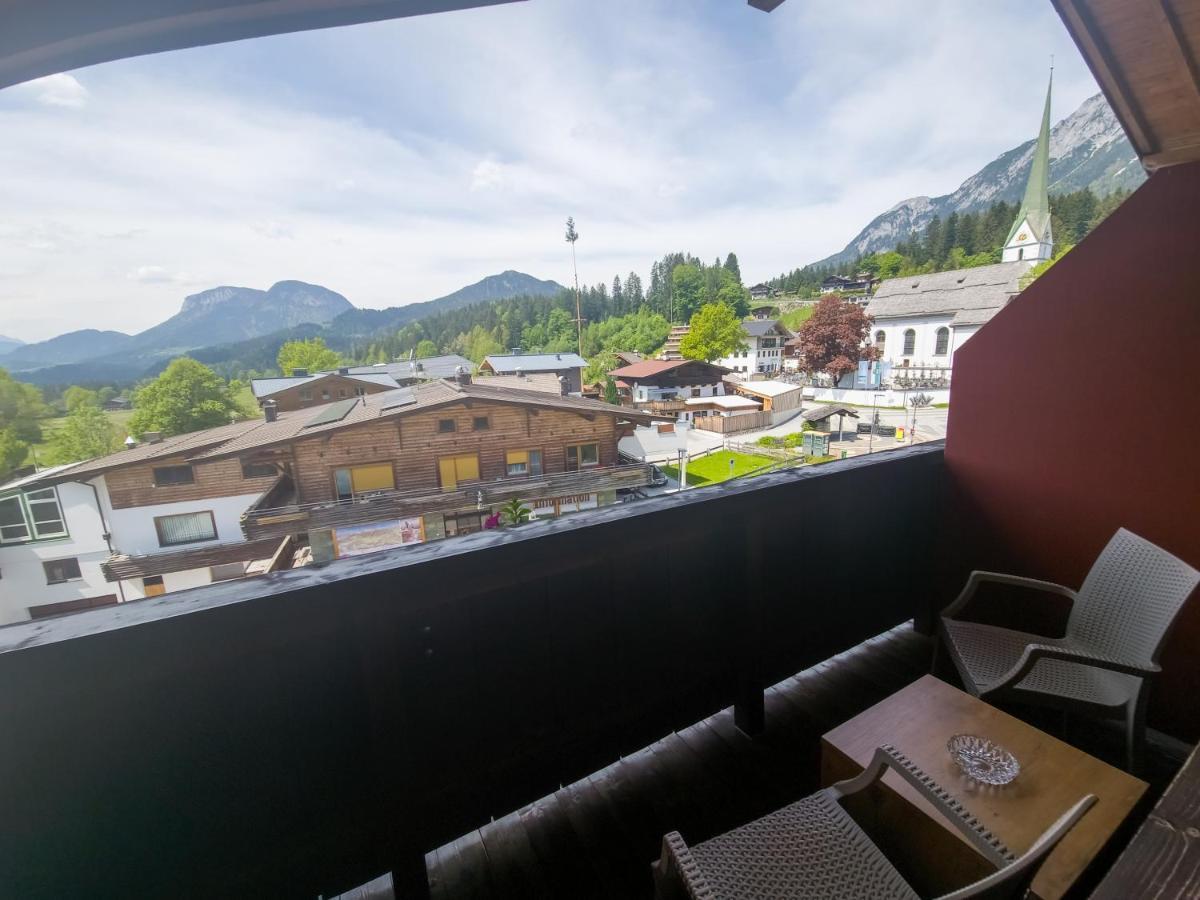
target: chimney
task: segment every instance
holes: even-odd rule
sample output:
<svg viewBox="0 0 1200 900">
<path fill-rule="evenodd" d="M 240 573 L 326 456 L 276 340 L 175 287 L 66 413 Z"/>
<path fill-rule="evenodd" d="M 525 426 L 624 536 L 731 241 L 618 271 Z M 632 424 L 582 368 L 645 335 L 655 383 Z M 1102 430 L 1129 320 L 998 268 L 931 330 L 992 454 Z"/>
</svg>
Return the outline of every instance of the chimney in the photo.
<svg viewBox="0 0 1200 900">
<path fill-rule="evenodd" d="M 557 360 L 561 361 L 562 357 L 561 358 L 561 353 L 556 353 L 556 360 Z"/>
<path fill-rule="evenodd" d="M 516 367 L 515 374 L 518 379 L 522 379 L 526 376 L 522 367 Z"/>
<path fill-rule="evenodd" d="M 416 372 L 424 372 L 424 365 L 420 362 L 416 362 L 414 365 Z"/>
<path fill-rule="evenodd" d="M 459 385 L 467 385 L 471 383 L 471 376 L 464 367 L 460 365 L 456 368 L 455 379 Z"/>
<path fill-rule="evenodd" d="M 269 423 L 277 421 L 277 416 L 278 414 L 276 401 L 266 400 L 263 404 L 264 421 Z"/>
<path fill-rule="evenodd" d="M 339 367 L 336 372 L 340 375 L 346 376 L 350 374 L 348 367 Z"/>
<path fill-rule="evenodd" d="M 294 368 L 292 372 L 292 377 L 307 377 L 309 373 L 306 368 Z"/>
<path fill-rule="evenodd" d="M 124 445 L 127 449 L 131 449 L 137 446 L 137 441 L 132 435 L 128 435 L 124 441 Z"/>
<path fill-rule="evenodd" d="M 564 397 L 568 395 L 568 386 L 567 379 L 563 376 L 558 376 L 560 395 Z"/>
<path fill-rule="evenodd" d="M 148 444 L 156 444 L 162 441 L 162 431 L 147 431 L 142 434 L 143 441 Z"/>
</svg>

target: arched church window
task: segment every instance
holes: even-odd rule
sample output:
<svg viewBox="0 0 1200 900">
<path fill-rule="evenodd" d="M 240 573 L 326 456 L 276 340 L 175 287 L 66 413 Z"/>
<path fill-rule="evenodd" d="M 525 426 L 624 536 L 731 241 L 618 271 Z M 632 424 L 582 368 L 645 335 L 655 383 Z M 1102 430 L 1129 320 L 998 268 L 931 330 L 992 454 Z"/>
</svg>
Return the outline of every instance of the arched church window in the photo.
<svg viewBox="0 0 1200 900">
<path fill-rule="evenodd" d="M 915 353 L 915 348 L 916 334 L 915 330 L 910 328 L 905 330 L 903 338 L 903 355 L 910 356 Z"/>
<path fill-rule="evenodd" d="M 937 330 L 936 334 L 935 355 L 942 356 L 948 353 L 950 333 L 948 327 L 942 327 Z"/>
<path fill-rule="evenodd" d="M 874 342 L 877 349 L 882 354 L 885 348 L 886 335 L 883 330 L 879 330 L 875 333 Z"/>
</svg>

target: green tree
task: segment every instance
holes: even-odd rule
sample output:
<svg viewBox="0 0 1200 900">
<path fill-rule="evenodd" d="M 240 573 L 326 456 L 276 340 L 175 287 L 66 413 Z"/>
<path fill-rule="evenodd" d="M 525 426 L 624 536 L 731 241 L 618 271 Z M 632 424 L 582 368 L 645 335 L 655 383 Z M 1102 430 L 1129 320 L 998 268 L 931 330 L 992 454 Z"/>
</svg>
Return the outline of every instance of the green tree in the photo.
<svg viewBox="0 0 1200 900">
<path fill-rule="evenodd" d="M 705 285 L 704 277 L 698 265 L 687 263 L 675 266 L 671 273 L 673 305 L 673 320 L 682 322 L 690 319 L 701 306 Z"/>
<path fill-rule="evenodd" d="M 722 267 L 719 271 L 719 285 L 715 297 L 716 302 L 724 303 L 732 309 L 738 318 L 745 318 L 749 313 L 749 292 L 741 283 L 730 270 Z"/>
<path fill-rule="evenodd" d="M 620 399 L 616 383 L 614 379 L 611 375 L 605 375 L 605 379 L 604 398 L 605 402 L 614 405 L 620 405 Z"/>
<path fill-rule="evenodd" d="M 730 307 L 722 303 L 712 303 L 702 307 L 692 316 L 689 331 L 680 342 L 680 354 L 686 358 L 709 362 L 746 349 L 745 338 L 741 322 Z"/>
<path fill-rule="evenodd" d="M 147 431 L 160 431 L 167 435 L 179 434 L 229 423 L 237 407 L 224 382 L 215 372 L 193 359 L 182 357 L 172 361 L 158 377 L 135 392 L 133 399 L 135 409 L 128 426 L 131 433 L 140 435 Z"/>
<path fill-rule="evenodd" d="M 597 384 L 608 377 L 608 372 L 619 368 L 622 364 L 613 351 L 605 350 L 590 358 L 588 367 L 583 371 L 583 383 L 589 385 Z"/>
<path fill-rule="evenodd" d="M 75 406 L 61 427 L 54 431 L 49 440 L 49 461 L 58 464 L 104 456 L 119 449 L 119 439 L 111 420 L 95 405 L 82 403 Z"/>
<path fill-rule="evenodd" d="M 0 429 L 0 477 L 6 476 L 14 469 L 21 465 L 27 454 L 29 444 L 17 438 L 12 428 Z"/>
<path fill-rule="evenodd" d="M 284 375 L 289 375 L 297 368 L 305 369 L 310 373 L 333 370 L 338 367 L 341 361 L 339 354 L 328 348 L 322 338 L 316 337 L 306 340 L 288 341 L 281 346 L 277 356 L 277 363 Z"/>
<path fill-rule="evenodd" d="M 71 386 L 64 391 L 63 400 L 66 410 L 71 413 L 82 406 L 100 407 L 100 400 L 98 392 L 78 386 Z"/>
<path fill-rule="evenodd" d="M 419 341 L 414 350 L 415 357 L 422 358 L 436 356 L 438 355 L 438 347 L 434 342 L 426 338 Z"/>
<path fill-rule="evenodd" d="M 723 266 L 725 270 L 731 273 L 739 284 L 742 284 L 742 276 L 740 270 L 740 266 L 736 254 L 731 251 L 727 256 Z"/>
<path fill-rule="evenodd" d="M 49 413 L 40 391 L 36 387 L 16 381 L 6 370 L 0 367 L 0 476 L 6 475 L 22 463 L 28 451 L 28 445 L 41 440 L 41 428 L 38 420 Z"/>
</svg>

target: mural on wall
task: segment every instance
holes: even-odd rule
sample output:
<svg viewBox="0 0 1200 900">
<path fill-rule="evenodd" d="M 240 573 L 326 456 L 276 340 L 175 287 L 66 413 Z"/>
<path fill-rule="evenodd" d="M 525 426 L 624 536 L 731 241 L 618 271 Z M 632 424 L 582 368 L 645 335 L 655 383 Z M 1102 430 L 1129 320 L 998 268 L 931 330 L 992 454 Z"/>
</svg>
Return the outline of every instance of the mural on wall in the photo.
<svg viewBox="0 0 1200 900">
<path fill-rule="evenodd" d="M 335 528 L 333 535 L 335 557 L 339 558 L 360 555 L 401 546 L 422 543 L 426 540 L 422 517 L 412 517 L 406 519 Z"/>
</svg>

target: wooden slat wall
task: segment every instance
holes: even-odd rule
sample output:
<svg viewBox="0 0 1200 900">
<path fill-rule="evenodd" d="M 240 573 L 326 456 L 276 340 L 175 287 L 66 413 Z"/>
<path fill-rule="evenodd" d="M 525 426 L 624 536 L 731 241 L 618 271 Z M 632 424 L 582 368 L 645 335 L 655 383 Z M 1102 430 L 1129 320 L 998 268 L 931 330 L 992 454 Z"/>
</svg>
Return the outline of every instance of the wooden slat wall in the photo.
<svg viewBox="0 0 1200 900">
<path fill-rule="evenodd" d="M 193 465 L 194 483 L 183 485 L 155 486 L 153 468 L 188 464 L 186 458 L 176 457 L 156 460 L 151 464 L 130 467 L 107 472 L 104 477 L 112 507 L 117 509 L 263 492 L 271 486 L 277 476 L 273 475 L 253 478 L 243 478 L 240 460 L 232 459 Z"/>
<path fill-rule="evenodd" d="M 423 875 L 424 852 L 739 700 L 749 705 L 765 686 L 925 611 L 943 469 L 941 446 L 927 444 L 456 539 L 188 591 L 176 601 L 128 604 L 0 630 L 0 769 L 21 775 L 0 780 L 0 863 L 5 892 L 20 897 L 309 896 L 337 894 L 389 870 Z M 799 544 L 793 529 L 778 527 L 799 509 L 822 511 Z M 864 541 L 871 546 L 871 566 L 861 563 Z"/>
<path fill-rule="evenodd" d="M 319 406 L 340 400 L 354 398 L 357 390 L 363 390 L 367 395 L 395 389 L 391 386 L 335 375 L 317 381 L 294 386 L 270 395 L 269 399 L 274 400 L 278 411 L 290 411 Z M 301 398 L 302 391 L 308 391 L 311 396 L 307 401 Z"/>
<path fill-rule="evenodd" d="M 332 471 L 341 467 L 394 460 L 396 490 L 402 491 L 423 489 L 438 490 L 438 457 L 478 453 L 480 458 L 480 474 L 483 481 L 506 477 L 505 451 L 541 449 L 546 474 L 565 471 L 565 446 L 572 443 L 598 442 L 601 466 L 617 465 L 617 436 L 613 417 L 598 415 L 591 421 L 579 415 L 553 410 L 532 410 L 504 404 L 483 404 L 476 402 L 471 407 L 455 406 L 352 429 L 295 443 L 295 471 L 300 503 L 312 503 L 335 499 Z M 478 433 L 471 429 L 474 416 L 488 416 L 491 427 Z M 457 431 L 444 434 L 438 432 L 439 419 L 454 418 Z"/>
</svg>

